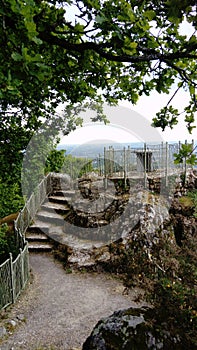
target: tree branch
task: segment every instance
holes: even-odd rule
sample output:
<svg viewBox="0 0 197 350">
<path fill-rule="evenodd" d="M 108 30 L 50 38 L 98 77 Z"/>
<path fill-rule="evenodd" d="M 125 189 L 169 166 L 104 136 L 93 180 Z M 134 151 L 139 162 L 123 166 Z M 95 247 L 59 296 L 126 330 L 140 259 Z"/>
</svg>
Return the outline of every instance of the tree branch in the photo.
<svg viewBox="0 0 197 350">
<path fill-rule="evenodd" d="M 105 58 L 110 61 L 130 63 L 148 62 L 156 60 L 162 61 L 166 63 L 178 71 L 183 75 L 183 71 L 171 63 L 173 60 L 182 58 L 197 59 L 197 55 L 189 52 L 178 51 L 174 53 L 166 53 L 166 54 L 155 51 L 148 54 L 138 55 L 132 55 L 134 56 L 129 55 L 117 54 L 118 55 L 103 50 L 107 48 L 109 49 L 113 49 L 111 42 L 101 43 L 87 42 L 76 44 L 77 43 L 72 43 L 68 41 L 63 38 L 60 38 L 50 33 L 43 32 L 38 35 L 42 40 L 51 44 L 56 45 L 68 50 L 76 51 L 81 53 L 87 50 L 92 50 L 98 53 L 101 57 Z"/>
<path fill-rule="evenodd" d="M 178 72 L 183 80 L 188 83 L 189 82 L 196 86 L 197 84 L 189 78 L 190 77 L 186 74 L 185 70 L 184 70 L 179 67 L 178 67 L 168 59 L 166 60 L 167 59 L 162 60 L 169 66 Z"/>
<path fill-rule="evenodd" d="M 179 86 L 171 97 L 166 105 L 167 108 L 171 102 L 178 92 L 182 87 L 183 85 L 183 81 L 182 84 Z"/>
</svg>

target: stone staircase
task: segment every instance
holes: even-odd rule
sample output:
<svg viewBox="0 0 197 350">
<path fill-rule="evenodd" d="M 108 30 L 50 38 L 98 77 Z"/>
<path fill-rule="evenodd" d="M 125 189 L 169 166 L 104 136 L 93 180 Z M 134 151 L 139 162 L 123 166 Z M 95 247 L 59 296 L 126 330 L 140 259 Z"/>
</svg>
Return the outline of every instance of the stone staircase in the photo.
<svg viewBox="0 0 197 350">
<path fill-rule="evenodd" d="M 63 229 L 64 221 L 64 216 L 70 211 L 69 207 L 68 202 L 70 198 L 74 195 L 74 191 L 69 190 L 65 192 L 66 191 L 55 190 L 52 195 L 48 196 L 45 200 L 37 214 L 32 224 L 28 228 L 26 232 L 26 239 L 28 243 L 28 248 L 30 252 L 50 252 L 53 247 L 53 241 L 50 237 L 50 230 L 54 231 L 57 226 L 58 230 Z"/>
<path fill-rule="evenodd" d="M 63 248 L 65 256 L 65 262 L 71 265 L 84 266 L 91 266 L 98 262 L 104 262 L 108 261 L 110 257 L 109 248 L 109 239 L 106 239 L 106 233 L 105 228 L 109 226 L 109 222 L 98 217 L 94 214 L 104 209 L 102 200 L 100 208 L 98 203 L 94 209 L 94 200 L 86 198 L 85 199 L 80 189 L 76 187 L 73 191 L 68 184 L 67 188 L 61 184 L 54 186 L 51 194 L 47 196 L 37 213 L 34 220 L 28 228 L 26 232 L 26 239 L 28 243 L 29 252 L 49 252 Z M 74 211 L 77 210 L 77 220 L 79 220 L 79 225 L 72 221 Z M 111 190 L 109 193 L 109 202 L 113 200 L 110 197 Z M 82 225 L 87 221 L 90 226 Z"/>
</svg>

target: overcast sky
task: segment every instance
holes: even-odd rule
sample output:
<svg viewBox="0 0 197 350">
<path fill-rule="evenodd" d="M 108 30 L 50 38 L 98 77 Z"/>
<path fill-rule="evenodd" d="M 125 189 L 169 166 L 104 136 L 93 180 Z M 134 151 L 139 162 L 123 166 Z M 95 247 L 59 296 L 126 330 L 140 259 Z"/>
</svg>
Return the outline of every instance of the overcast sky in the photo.
<svg viewBox="0 0 197 350">
<path fill-rule="evenodd" d="M 168 102 L 170 95 L 160 95 L 156 92 L 152 92 L 151 96 L 142 96 L 136 106 L 123 100 L 119 105 L 126 107 L 126 110 L 131 111 L 138 112 L 142 118 L 140 120 L 137 114 L 134 118 L 134 122 L 144 124 L 145 120 L 148 125 L 146 136 L 140 132 L 136 132 L 132 124 L 127 129 L 121 121 L 124 116 L 124 109 L 118 120 L 118 124 L 114 123 L 112 117 L 112 125 L 103 126 L 96 124 L 85 123 L 84 127 L 80 127 L 61 140 L 61 144 L 81 144 L 93 141 L 98 142 L 105 140 L 123 143 L 124 142 L 146 141 L 146 137 L 149 136 L 149 141 L 151 138 L 150 134 L 157 132 L 163 141 L 172 141 L 197 140 L 197 127 L 193 132 L 191 136 L 188 132 L 184 120 L 184 115 L 180 116 L 180 122 L 173 129 L 167 128 L 165 132 L 162 132 L 160 128 L 155 129 L 151 127 L 152 117 Z M 174 107 L 178 107 L 181 111 L 186 104 L 188 99 L 187 95 L 183 90 L 176 97 L 173 103 Z M 197 123 L 197 117 L 196 119 L 196 125 Z"/>
</svg>

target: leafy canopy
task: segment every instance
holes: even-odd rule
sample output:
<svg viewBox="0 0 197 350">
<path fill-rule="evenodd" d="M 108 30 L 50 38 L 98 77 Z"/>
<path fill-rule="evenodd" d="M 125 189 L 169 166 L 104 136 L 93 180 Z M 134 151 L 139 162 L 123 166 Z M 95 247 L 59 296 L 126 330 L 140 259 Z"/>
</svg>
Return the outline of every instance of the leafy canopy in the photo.
<svg viewBox="0 0 197 350">
<path fill-rule="evenodd" d="M 169 96 L 169 101 L 153 120 L 153 125 L 164 129 L 168 126 L 173 127 L 178 121 L 179 114 L 184 112 L 186 124 L 190 133 L 195 126 L 194 119 L 196 110 L 197 44 L 196 36 L 197 20 L 195 0 L 165 0 L 159 1 L 129 0 L 87 0 L 83 1 L 67 0 L 2 0 L 0 8 L 0 140 L 1 147 L 0 154 L 1 167 L 0 176 L 2 184 L 6 182 L 6 188 L 16 183 L 20 184 L 21 168 L 24 151 L 28 152 L 27 147 L 35 131 L 46 121 L 51 139 L 57 136 L 58 125 L 66 133 L 82 122 L 76 115 L 82 104 L 88 103 L 97 108 L 100 118 L 103 118 L 102 109 L 102 101 L 112 104 L 124 99 L 136 103 L 140 95 L 149 95 L 153 89 L 161 93 L 169 93 L 173 87 L 174 93 Z M 173 98 L 181 89 L 185 89 L 191 97 L 184 111 L 173 108 Z M 66 115 L 60 119 L 55 110 L 60 102 L 66 105 Z M 190 37 L 185 36 L 181 29 L 184 23 L 190 27 Z M 20 195 L 20 187 L 16 194 Z M 49 147 L 53 140 L 49 140 Z"/>
<path fill-rule="evenodd" d="M 173 108 L 171 104 L 173 97 L 182 88 L 189 91 L 190 97 L 189 104 L 185 106 L 185 118 L 189 131 L 194 127 L 194 115 L 196 110 L 197 44 L 196 36 L 197 20 L 195 0 L 155 0 L 151 1 L 135 0 L 89 0 L 81 1 L 69 0 L 65 1 L 57 0 L 3 0 L 0 9 L 0 86 L 0 103 L 2 116 L 14 107 L 29 124 L 29 129 L 34 128 L 42 116 L 48 117 L 54 115 L 54 110 L 61 101 L 70 104 L 81 103 L 87 99 L 98 102 L 105 101 L 112 104 L 123 98 L 135 104 L 139 96 L 144 94 L 149 95 L 152 90 L 156 90 L 160 93 L 169 93 L 171 87 L 175 88 L 175 94 L 169 98 L 169 102 L 154 119 L 154 125 L 165 129 L 166 125 L 171 127 L 178 122 L 179 111 Z M 183 23 L 189 24 L 192 30 L 189 38 L 182 34 L 181 27 Z"/>
</svg>

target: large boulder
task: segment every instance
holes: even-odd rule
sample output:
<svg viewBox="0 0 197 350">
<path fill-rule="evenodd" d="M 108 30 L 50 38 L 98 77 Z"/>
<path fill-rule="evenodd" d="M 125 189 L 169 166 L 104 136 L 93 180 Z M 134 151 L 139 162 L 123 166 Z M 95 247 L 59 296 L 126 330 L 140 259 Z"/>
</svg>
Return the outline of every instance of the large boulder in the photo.
<svg viewBox="0 0 197 350">
<path fill-rule="evenodd" d="M 155 320 L 156 310 L 149 308 L 139 308 L 141 309 L 128 308 L 130 309 L 117 311 L 110 316 L 99 321 L 85 342 L 82 349 L 85 350 L 139 350 L 152 349 L 150 350 L 164 349 L 168 350 L 170 349 L 179 350 L 183 349 L 179 336 L 175 334 L 171 334 L 167 329 L 165 321 L 159 325 L 155 325 Z"/>
</svg>

